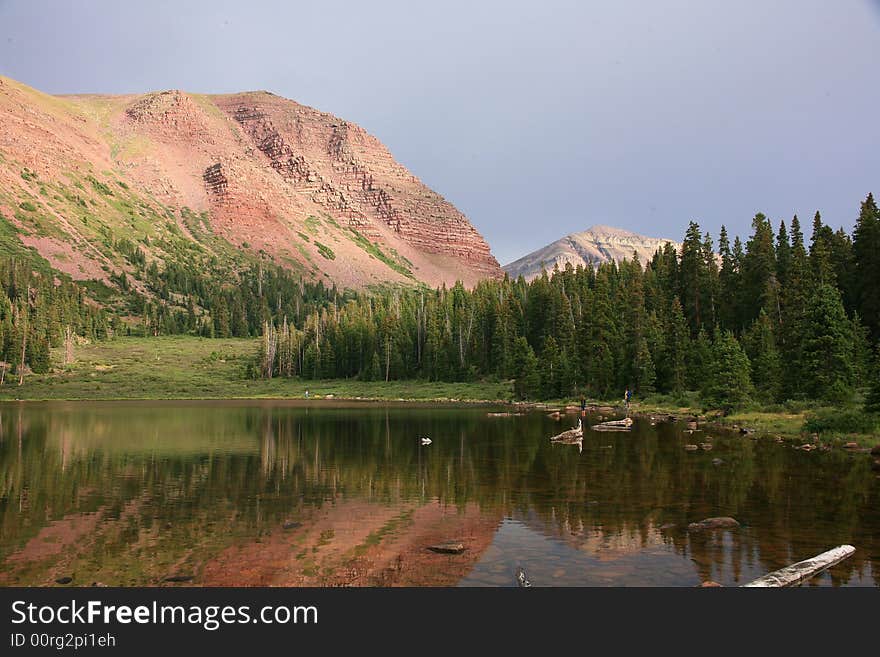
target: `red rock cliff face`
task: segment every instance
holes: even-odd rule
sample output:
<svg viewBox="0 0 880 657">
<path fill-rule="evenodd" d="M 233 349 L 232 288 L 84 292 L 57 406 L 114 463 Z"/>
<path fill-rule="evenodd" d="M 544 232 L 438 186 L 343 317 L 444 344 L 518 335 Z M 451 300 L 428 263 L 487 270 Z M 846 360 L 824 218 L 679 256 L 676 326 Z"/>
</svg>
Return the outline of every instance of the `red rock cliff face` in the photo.
<svg viewBox="0 0 880 657">
<path fill-rule="evenodd" d="M 243 132 L 263 155 L 273 170 L 298 193 L 305 195 L 337 220 L 373 239 L 393 238 L 402 240 L 423 253 L 448 256 L 458 260 L 463 268 L 485 276 L 500 276 L 500 267 L 482 237 L 463 214 L 397 162 L 379 141 L 355 124 L 267 93 L 254 93 L 212 97 L 217 106 L 238 123 Z"/>
<path fill-rule="evenodd" d="M 175 90 L 135 96 L 48 96 L 9 79 L 0 79 L 0 150 L 0 206 L 6 207 L 5 218 L 36 189 L 19 175 L 25 167 L 39 172 L 41 182 L 71 185 L 70 172 L 81 182 L 75 191 L 111 230 L 125 220 L 107 199 L 82 182 L 90 176 L 111 186 L 123 183 L 142 206 L 174 219 L 187 234 L 182 218 L 188 210 L 208 218 L 210 230 L 238 248 L 261 252 L 281 264 L 344 287 L 361 287 L 382 282 L 448 284 L 460 280 L 469 286 L 484 278 L 504 275 L 485 241 L 462 213 L 399 164 L 376 138 L 352 123 L 266 92 L 206 96 Z M 65 208 L 57 206 L 57 238 L 30 241 L 55 266 L 83 279 L 125 264 L 107 261 L 98 249 L 89 249 L 96 223 L 71 221 Z M 120 225 L 118 233 L 142 237 L 131 225 Z"/>
</svg>

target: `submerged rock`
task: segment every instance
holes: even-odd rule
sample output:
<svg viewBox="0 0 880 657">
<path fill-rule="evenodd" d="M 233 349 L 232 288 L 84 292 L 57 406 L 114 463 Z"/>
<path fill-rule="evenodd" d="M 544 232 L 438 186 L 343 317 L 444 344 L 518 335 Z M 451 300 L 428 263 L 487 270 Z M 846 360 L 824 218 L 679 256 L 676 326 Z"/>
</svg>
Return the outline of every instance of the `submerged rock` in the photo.
<svg viewBox="0 0 880 657">
<path fill-rule="evenodd" d="M 188 582 L 194 579 L 194 575 L 174 575 L 163 578 L 163 582 L 174 583 Z"/>
<path fill-rule="evenodd" d="M 880 456 L 880 444 L 876 444 L 878 445 L 873 446 L 870 451 L 871 454 L 876 456 Z"/>
<path fill-rule="evenodd" d="M 465 551 L 465 547 L 461 542 L 451 541 L 445 542 L 429 546 L 427 549 L 436 553 L 451 554 L 460 554 Z"/>
<path fill-rule="evenodd" d="M 740 527 L 740 523 L 731 517 L 712 517 L 696 522 L 691 523 L 687 526 L 689 531 L 695 531 L 721 529 L 731 529 Z"/>
<path fill-rule="evenodd" d="M 715 458 L 712 460 L 712 464 L 716 466 L 722 465 L 724 462 L 724 460 L 720 458 Z"/>
<path fill-rule="evenodd" d="M 60 585 L 65 585 L 70 584 L 73 580 L 73 578 L 69 576 L 64 576 L 59 578 L 58 577 L 55 581 L 55 582 Z"/>
<path fill-rule="evenodd" d="M 302 526 L 302 523 L 297 521 L 289 521 L 282 524 L 282 528 L 286 530 L 296 529 Z"/>
</svg>

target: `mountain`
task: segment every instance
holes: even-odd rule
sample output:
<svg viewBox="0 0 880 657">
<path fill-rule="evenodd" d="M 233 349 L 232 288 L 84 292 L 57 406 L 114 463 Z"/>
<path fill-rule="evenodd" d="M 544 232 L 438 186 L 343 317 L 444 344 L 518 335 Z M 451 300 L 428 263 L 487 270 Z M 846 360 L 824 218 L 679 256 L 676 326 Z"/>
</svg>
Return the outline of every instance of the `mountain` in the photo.
<svg viewBox="0 0 880 657">
<path fill-rule="evenodd" d="M 571 234 L 504 266 L 503 268 L 513 279 L 521 275 L 528 281 L 539 275 L 544 267 L 549 273 L 557 263 L 561 269 L 569 262 L 574 266 L 581 265 L 596 265 L 603 262 L 618 261 L 631 258 L 635 252 L 642 264 L 650 260 L 658 249 L 668 242 L 680 250 L 680 244 L 668 239 L 646 237 L 626 230 L 607 226 L 598 225 L 590 228 L 585 231 Z"/>
<path fill-rule="evenodd" d="M 122 277 L 139 289 L 139 272 L 155 263 L 160 269 L 185 258 L 210 268 L 212 262 L 238 263 L 275 262 L 310 279 L 356 288 L 385 283 L 450 284 L 459 279 L 467 285 L 503 274 L 484 239 L 460 211 L 402 166 L 377 139 L 353 123 L 264 91 L 206 96 L 177 90 L 126 96 L 84 95 L 52 97 L 6 77 L 0 77 L 0 255 L 19 254 L 79 280 L 95 280 L 112 289 Z"/>
</svg>

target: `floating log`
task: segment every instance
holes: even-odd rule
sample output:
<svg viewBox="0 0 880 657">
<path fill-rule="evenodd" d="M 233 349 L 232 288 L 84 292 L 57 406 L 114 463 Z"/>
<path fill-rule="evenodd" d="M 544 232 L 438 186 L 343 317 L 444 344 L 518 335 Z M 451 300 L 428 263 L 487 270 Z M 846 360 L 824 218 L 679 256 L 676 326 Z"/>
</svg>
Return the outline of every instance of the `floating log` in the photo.
<svg viewBox="0 0 880 657">
<path fill-rule="evenodd" d="M 630 418 L 625 418 L 620 420 L 615 420 L 603 422 L 592 426 L 591 429 L 598 431 L 630 431 L 634 421 Z"/>
<path fill-rule="evenodd" d="M 462 542 L 454 541 L 448 541 L 430 546 L 426 549 L 436 553 L 449 554 L 460 554 L 465 551 L 465 547 Z"/>
<path fill-rule="evenodd" d="M 814 557 L 788 566 L 773 572 L 744 585 L 744 587 L 786 587 L 798 584 L 845 560 L 855 553 L 855 548 L 850 545 L 841 545 Z"/>
<path fill-rule="evenodd" d="M 578 419 L 577 427 L 568 430 L 550 438 L 550 442 L 570 444 L 579 443 L 583 440 L 583 432 L 582 421 Z"/>
</svg>

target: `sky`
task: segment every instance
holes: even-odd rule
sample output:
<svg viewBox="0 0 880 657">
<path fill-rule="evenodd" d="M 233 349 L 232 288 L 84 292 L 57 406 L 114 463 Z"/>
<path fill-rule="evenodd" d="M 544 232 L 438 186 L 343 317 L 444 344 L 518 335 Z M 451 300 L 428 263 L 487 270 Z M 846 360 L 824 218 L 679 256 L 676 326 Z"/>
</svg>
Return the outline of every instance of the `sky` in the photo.
<svg viewBox="0 0 880 657">
<path fill-rule="evenodd" d="M 559 238 L 595 224 L 611 225 L 652 236 L 681 239 L 691 219 L 716 237 L 723 223 L 733 235 L 748 236 L 753 215 L 760 210 L 776 221 L 798 214 L 807 227 L 816 209 L 832 227 L 851 229 L 866 193 L 880 194 L 880 0 L 673 0 L 657 1 L 379 0 L 326 3 L 223 0 L 175 2 L 0 0 L 0 73 L 50 93 L 133 93 L 175 88 L 208 94 L 264 89 L 356 122 L 378 137 L 399 161 L 470 217 L 502 265 Z"/>
</svg>

